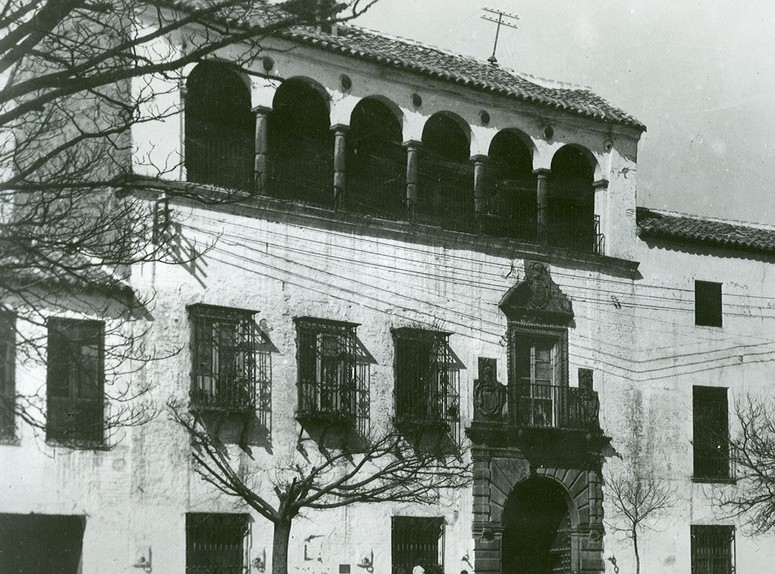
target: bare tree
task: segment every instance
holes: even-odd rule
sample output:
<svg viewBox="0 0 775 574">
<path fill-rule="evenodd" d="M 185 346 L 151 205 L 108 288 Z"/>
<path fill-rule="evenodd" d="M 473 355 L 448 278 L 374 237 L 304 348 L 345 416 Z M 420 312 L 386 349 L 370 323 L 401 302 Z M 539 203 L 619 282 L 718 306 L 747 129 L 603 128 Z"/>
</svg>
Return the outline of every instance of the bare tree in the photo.
<svg viewBox="0 0 775 574">
<path fill-rule="evenodd" d="M 306 511 L 332 509 L 362 503 L 396 502 L 437 503 L 442 492 L 466 486 L 471 481 L 470 464 L 455 456 L 425 451 L 411 446 L 398 431 L 389 431 L 370 440 L 355 453 L 344 449 L 335 451 L 300 449 L 286 465 L 273 468 L 270 489 L 262 482 L 269 473 L 259 468 L 247 469 L 245 465 L 235 465 L 230 450 L 196 417 L 173 409 L 173 417 L 187 432 L 191 439 L 194 468 L 201 478 L 227 496 L 237 498 L 273 524 L 272 574 L 287 574 L 288 546 L 293 520 Z"/>
<path fill-rule="evenodd" d="M 165 205 L 138 196 L 138 190 L 148 189 L 154 198 L 159 189 L 159 178 L 180 163 L 181 157 L 167 158 L 162 165 L 144 166 L 151 177 L 137 178 L 133 173 L 131 129 L 139 124 L 162 120 L 180 112 L 179 106 L 158 103 L 181 88 L 184 68 L 202 61 L 227 46 L 241 46 L 233 67 L 245 69 L 261 50 L 263 38 L 297 24 L 354 18 L 377 0 L 352 0 L 344 4 L 315 0 L 292 0 L 279 5 L 261 0 L 0 0 L 0 279 L 0 310 L 11 311 L 22 323 L 36 325 L 38 329 L 18 328 L 15 337 L 17 354 L 45 360 L 47 318 L 55 309 L 111 318 L 109 329 L 119 335 L 116 344 L 105 352 L 115 359 L 106 373 L 106 399 L 126 406 L 144 390 L 119 387 L 119 375 L 143 362 L 175 353 L 175 349 L 144 349 L 138 327 L 125 325 L 146 317 L 151 300 L 140 300 L 127 287 L 126 278 L 132 265 L 155 262 L 177 264 L 196 258 L 207 246 L 168 245 L 162 234 L 174 223 L 167 220 Z M 0 409 L 15 409 L 18 418 L 41 426 L 40 398 L 0 389 Z M 113 424 L 140 424 L 152 410 L 118 408 Z M 177 186 L 176 192 L 205 200 L 196 186 Z M 230 200 L 227 192 L 218 201 Z"/>
<path fill-rule="evenodd" d="M 604 477 L 609 495 L 609 500 L 617 513 L 607 521 L 609 526 L 613 531 L 622 533 L 632 542 L 636 566 L 636 574 L 640 574 L 640 561 L 639 538 L 645 531 L 653 527 L 653 522 L 664 512 L 673 506 L 674 502 L 675 490 L 667 480 L 650 476 L 645 476 L 632 465 L 618 473 Z"/>
<path fill-rule="evenodd" d="M 735 417 L 739 431 L 730 440 L 730 452 L 734 454 L 737 485 L 733 488 L 717 489 L 720 506 L 738 519 L 756 535 L 770 532 L 775 526 L 775 399 L 749 394 L 735 406 Z"/>
</svg>

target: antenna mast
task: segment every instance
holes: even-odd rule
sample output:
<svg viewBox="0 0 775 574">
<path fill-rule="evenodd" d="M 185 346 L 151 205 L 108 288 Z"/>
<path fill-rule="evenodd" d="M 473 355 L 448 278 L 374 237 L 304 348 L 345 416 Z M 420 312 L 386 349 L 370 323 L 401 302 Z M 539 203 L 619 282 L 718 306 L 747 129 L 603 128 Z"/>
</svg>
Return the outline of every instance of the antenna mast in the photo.
<svg viewBox="0 0 775 574">
<path fill-rule="evenodd" d="M 511 28 L 516 29 L 519 27 L 514 23 L 503 20 L 505 18 L 517 21 L 520 20 L 518 16 L 502 11 L 484 7 L 483 10 L 487 14 L 482 14 L 480 18 L 497 24 L 496 32 L 492 54 L 487 61 L 493 66 L 497 65 L 498 61 L 496 57 L 496 53 L 500 29 L 501 25 Z M 497 19 L 493 16 L 489 14 L 497 15 Z"/>
</svg>

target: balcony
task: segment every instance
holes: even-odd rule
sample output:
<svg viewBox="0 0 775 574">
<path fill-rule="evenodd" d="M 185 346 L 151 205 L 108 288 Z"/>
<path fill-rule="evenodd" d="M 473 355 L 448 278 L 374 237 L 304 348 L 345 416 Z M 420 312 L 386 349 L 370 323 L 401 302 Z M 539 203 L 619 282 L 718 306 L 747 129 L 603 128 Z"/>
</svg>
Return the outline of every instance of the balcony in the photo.
<svg viewBox="0 0 775 574">
<path fill-rule="evenodd" d="M 186 167 L 188 181 L 205 184 L 209 184 L 242 191 L 251 191 L 253 187 L 253 151 L 252 142 L 248 136 L 240 133 L 225 131 L 221 133 L 215 132 L 189 134 L 186 139 Z"/>
<path fill-rule="evenodd" d="M 509 399 L 509 423 L 516 428 L 541 429 L 557 429 L 573 431 L 599 431 L 598 413 L 599 409 L 599 400 L 596 392 L 582 388 L 533 384 L 512 387 Z"/>
</svg>

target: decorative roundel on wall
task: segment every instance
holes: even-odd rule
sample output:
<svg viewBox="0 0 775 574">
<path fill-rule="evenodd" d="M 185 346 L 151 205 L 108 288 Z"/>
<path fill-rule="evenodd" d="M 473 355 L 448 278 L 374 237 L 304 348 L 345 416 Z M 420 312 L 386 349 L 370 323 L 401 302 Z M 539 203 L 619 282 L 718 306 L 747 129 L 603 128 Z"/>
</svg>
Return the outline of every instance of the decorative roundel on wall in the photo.
<svg viewBox="0 0 775 574">
<path fill-rule="evenodd" d="M 350 77 L 343 73 L 340 77 L 340 84 L 341 88 L 345 91 L 349 91 L 351 89 L 352 85 L 352 81 Z"/>
<path fill-rule="evenodd" d="M 420 95 L 416 93 L 411 94 L 411 100 L 412 104 L 416 107 L 420 107 L 422 104 L 422 99 Z"/>
<path fill-rule="evenodd" d="M 262 59 L 262 63 L 263 69 L 267 72 L 271 71 L 274 67 L 274 60 L 270 57 L 265 55 Z"/>
<path fill-rule="evenodd" d="M 482 125 L 486 125 L 489 124 L 491 118 L 489 113 L 485 110 L 481 110 L 479 113 L 479 117 L 482 124 Z"/>
</svg>

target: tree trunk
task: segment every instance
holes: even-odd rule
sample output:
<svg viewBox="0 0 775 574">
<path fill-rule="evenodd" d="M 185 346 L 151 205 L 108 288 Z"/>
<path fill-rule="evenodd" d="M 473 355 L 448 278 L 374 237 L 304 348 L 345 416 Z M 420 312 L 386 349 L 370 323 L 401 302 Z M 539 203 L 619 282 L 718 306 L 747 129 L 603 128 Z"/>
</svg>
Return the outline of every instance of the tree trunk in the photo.
<svg viewBox="0 0 775 574">
<path fill-rule="evenodd" d="M 282 519 L 274 523 L 272 559 L 272 574 L 287 574 L 288 570 L 288 550 L 292 521 L 288 519 Z"/>
<path fill-rule="evenodd" d="M 632 534 L 633 546 L 635 556 L 636 568 L 636 574 L 640 574 L 640 559 L 638 545 L 637 531 L 633 530 Z"/>
</svg>

